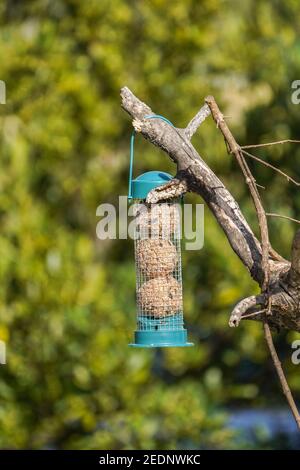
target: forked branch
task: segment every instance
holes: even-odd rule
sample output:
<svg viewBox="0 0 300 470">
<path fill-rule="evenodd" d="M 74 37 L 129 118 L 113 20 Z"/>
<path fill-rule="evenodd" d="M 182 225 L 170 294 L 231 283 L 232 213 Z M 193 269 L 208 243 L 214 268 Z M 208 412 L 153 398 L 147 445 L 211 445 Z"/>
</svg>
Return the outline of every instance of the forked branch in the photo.
<svg viewBox="0 0 300 470">
<path fill-rule="evenodd" d="M 261 246 L 242 213 L 238 204 L 229 191 L 197 152 L 186 135 L 185 130 L 175 128 L 163 121 L 156 119 L 145 119 L 145 115 L 154 114 L 151 109 L 132 94 L 130 90 L 126 87 L 121 90 L 122 106 L 132 117 L 135 130 L 141 133 L 150 142 L 164 150 L 177 165 L 176 179 L 184 180 L 188 191 L 196 192 L 203 198 L 214 215 L 225 234 L 232 248 L 249 271 L 251 275 L 258 283 L 262 283 L 263 277 L 261 262 Z M 162 194 L 161 189 L 157 191 L 156 202 L 160 199 Z M 150 197 L 153 198 L 154 191 Z"/>
<path fill-rule="evenodd" d="M 165 151 L 177 166 L 176 177 L 170 182 L 150 192 L 146 201 L 152 203 L 179 196 L 188 191 L 198 193 L 204 200 L 223 230 L 232 248 L 261 288 L 262 292 L 259 296 L 252 296 L 239 302 L 234 309 L 230 318 L 230 326 L 237 326 L 241 319 L 246 318 L 256 319 L 263 322 L 265 337 L 281 384 L 298 426 L 300 430 L 300 417 L 285 377 L 273 343 L 270 327 L 291 329 L 300 332 L 300 230 L 296 235 L 293 243 L 291 264 L 279 255 L 270 245 L 266 213 L 258 191 L 256 182 L 245 160 L 244 153 L 250 155 L 244 149 L 250 146 L 240 147 L 232 135 L 216 102 L 212 96 L 206 97 L 204 105 L 184 130 L 176 128 L 164 121 L 145 118 L 152 113 L 151 108 L 134 96 L 127 87 L 121 89 L 122 106 L 132 117 L 135 130 L 142 133 L 145 138 Z M 224 137 L 228 153 L 234 155 L 241 169 L 253 200 L 259 222 L 261 243 L 255 236 L 242 213 L 238 204 L 229 191 L 192 146 L 190 139 L 201 124 L 210 113 Z"/>
</svg>

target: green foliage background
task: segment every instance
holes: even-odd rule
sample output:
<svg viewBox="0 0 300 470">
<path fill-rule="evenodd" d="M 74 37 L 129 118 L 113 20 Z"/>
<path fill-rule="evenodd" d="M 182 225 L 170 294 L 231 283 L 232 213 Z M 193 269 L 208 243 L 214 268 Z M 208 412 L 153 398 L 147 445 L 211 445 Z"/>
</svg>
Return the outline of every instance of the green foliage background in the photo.
<svg viewBox="0 0 300 470">
<path fill-rule="evenodd" d="M 252 447 L 249 442 L 239 441 L 227 427 L 224 410 L 229 406 L 252 408 L 283 405 L 284 401 L 266 351 L 260 325 L 248 321 L 233 332 L 227 326 L 229 311 L 239 298 L 256 292 L 257 288 L 229 246 L 222 232 L 206 208 L 205 245 L 201 252 L 183 252 L 185 316 L 196 348 L 155 351 L 133 350 L 127 347 L 134 328 L 135 307 L 134 292 L 135 280 L 132 241 L 101 241 L 96 238 L 96 208 L 101 202 L 116 202 L 127 191 L 128 147 L 131 123 L 120 107 L 119 89 L 126 84 L 156 111 L 183 127 L 198 110 L 207 94 L 214 94 L 240 144 L 299 137 L 299 106 L 291 104 L 291 82 L 300 77 L 299 1 L 154 0 L 150 1 L 102 0 L 33 0 L 29 2 L 11 0 L 0 3 L 0 77 L 7 85 L 7 103 L 0 108 L 1 135 L 0 184 L 0 339 L 7 341 L 7 364 L 0 369 L 0 448 L 155 448 L 211 448 Z M 247 191 L 234 161 L 228 156 L 221 136 L 209 118 L 193 139 L 196 148 L 233 192 L 256 231 L 255 217 Z M 299 218 L 300 198 L 297 189 L 268 169 L 249 162 L 259 183 L 267 187 L 262 196 L 267 209 Z M 300 147 L 287 145 L 261 150 L 258 154 L 298 178 Z M 137 147 L 136 172 L 157 168 L 174 173 L 175 169 L 165 156 L 140 138 Z M 269 220 L 273 246 L 287 257 L 295 227 L 289 221 Z M 299 370 L 290 362 L 291 342 L 297 335 L 290 333 L 279 335 L 277 342 L 295 395 L 300 396 Z M 275 447 L 262 438 L 261 447 Z M 199 198 L 188 196 L 187 201 L 202 202 Z"/>
</svg>

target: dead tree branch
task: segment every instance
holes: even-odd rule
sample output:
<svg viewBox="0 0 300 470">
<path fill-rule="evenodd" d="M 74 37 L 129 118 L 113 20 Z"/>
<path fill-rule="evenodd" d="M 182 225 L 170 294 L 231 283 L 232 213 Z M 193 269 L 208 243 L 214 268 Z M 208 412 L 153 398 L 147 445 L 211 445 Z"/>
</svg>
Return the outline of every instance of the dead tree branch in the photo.
<svg viewBox="0 0 300 470">
<path fill-rule="evenodd" d="M 268 289 L 269 277 L 269 241 L 267 221 L 265 213 L 253 176 L 246 163 L 239 145 L 237 143 L 227 125 L 221 112 L 213 96 L 209 96 L 204 100 L 210 107 L 213 118 L 224 137 L 228 149 L 235 157 L 240 167 L 245 178 L 246 183 L 249 187 L 250 193 L 254 203 L 258 218 L 261 235 L 261 247 L 262 251 L 261 268 L 263 272 L 263 280 L 261 284 L 263 290 Z"/>
<path fill-rule="evenodd" d="M 272 305 L 272 316 L 269 320 L 271 327 L 291 329 L 300 332 L 300 321 L 299 302 L 300 292 L 294 292 L 289 275 L 290 263 L 283 258 L 268 244 L 268 258 L 266 254 L 266 241 L 268 241 L 268 233 L 264 234 L 264 265 L 262 261 L 262 246 L 253 233 L 233 196 L 197 152 L 186 135 L 184 130 L 175 128 L 163 121 L 156 119 L 145 119 L 145 116 L 153 113 L 150 107 L 141 101 L 127 88 L 123 88 L 121 92 L 123 108 L 132 116 L 135 129 L 143 134 L 143 136 L 155 145 L 163 149 L 177 166 L 177 171 L 174 183 L 162 186 L 149 194 L 149 200 L 156 201 L 177 195 L 183 192 L 190 191 L 198 193 L 204 200 L 223 230 L 231 246 L 248 270 L 255 281 L 264 289 L 265 279 L 264 271 L 266 263 L 269 271 L 269 289 L 268 296 Z M 259 199 L 259 194 L 255 186 L 249 169 L 245 163 L 239 147 L 228 128 L 213 98 L 208 98 L 207 103 L 213 110 L 212 114 L 223 135 L 227 138 L 229 151 L 236 153 L 252 191 L 263 221 L 266 216 Z M 263 230 L 267 231 L 266 225 Z"/>
<path fill-rule="evenodd" d="M 272 313 L 272 297 L 270 291 L 269 237 L 267 221 L 267 217 L 264 209 L 252 174 L 244 159 L 243 152 L 251 156 L 248 152 L 243 151 L 237 144 L 224 120 L 222 115 L 213 97 L 209 97 L 205 100 L 210 106 L 213 117 L 223 134 L 228 149 L 234 154 L 245 177 L 246 183 L 248 184 L 255 207 L 258 219 L 260 230 L 262 246 L 262 268 L 264 275 L 262 286 L 262 292 L 267 293 L 257 297 L 251 297 L 240 302 L 235 308 L 230 317 L 230 326 L 237 326 L 243 314 L 249 307 L 268 302 L 267 307 L 267 313 L 263 315 L 263 325 L 265 338 L 278 376 L 284 393 L 286 397 L 298 427 L 300 430 L 300 416 L 289 387 L 280 362 L 275 348 L 268 320 L 267 315 Z M 298 285 L 300 273 L 300 231 L 299 237 L 295 236 L 292 252 L 292 262 L 289 275 L 290 279 L 298 276 Z M 293 258 L 294 260 L 294 269 L 293 266 Z"/>
<path fill-rule="evenodd" d="M 264 209 L 256 183 L 244 157 L 245 149 L 253 146 L 240 147 L 232 135 L 214 98 L 210 96 L 205 99 L 205 104 L 184 130 L 176 128 L 166 122 L 155 119 L 146 119 L 147 115 L 152 114 L 152 110 L 126 87 L 121 89 L 122 107 L 132 116 L 134 129 L 141 133 L 149 141 L 166 152 L 177 166 L 177 172 L 174 180 L 152 191 L 148 196 L 148 202 L 156 202 L 168 198 L 177 197 L 187 191 L 191 191 L 201 195 L 225 234 L 232 248 L 249 271 L 251 275 L 261 288 L 262 292 L 259 296 L 252 296 L 239 302 L 234 309 L 230 318 L 230 326 L 237 326 L 241 319 L 249 317 L 263 321 L 265 337 L 281 384 L 298 426 L 300 430 L 300 417 L 286 380 L 273 343 L 270 327 L 291 329 L 300 332 L 300 230 L 293 241 L 291 264 L 282 258 L 270 245 L 266 213 Z M 209 110 L 224 138 L 228 152 L 235 156 L 243 174 L 253 200 L 259 222 L 261 243 L 255 236 L 232 195 L 211 169 L 200 156 L 190 142 L 191 137 L 209 114 Z M 264 308 L 260 311 L 250 312 L 259 305 Z M 258 146 L 277 144 L 273 142 L 267 144 L 258 144 Z"/>
<path fill-rule="evenodd" d="M 185 129 L 185 134 L 188 139 L 192 139 L 191 138 L 194 134 L 198 128 L 206 118 L 207 117 L 209 116 L 211 112 L 209 107 L 206 103 L 190 122 Z"/>
<path fill-rule="evenodd" d="M 229 322 L 229 326 L 232 327 L 237 327 L 239 324 L 243 316 L 249 309 L 260 305 L 264 305 L 266 301 L 266 299 L 265 295 L 259 295 L 257 296 L 251 296 L 240 301 L 234 308 L 230 316 Z"/>
<path fill-rule="evenodd" d="M 261 264 L 261 246 L 244 217 L 236 201 L 221 181 L 203 160 L 187 138 L 184 131 L 175 128 L 163 121 L 152 119 L 144 119 L 145 116 L 153 113 L 151 109 L 132 94 L 130 90 L 126 87 L 121 90 L 122 106 L 132 117 L 135 130 L 141 132 L 144 137 L 158 147 L 164 150 L 177 165 L 176 179 L 185 180 L 188 191 L 193 191 L 202 196 L 223 230 L 232 248 L 247 268 L 252 276 L 258 283 L 262 283 L 263 275 Z"/>
<path fill-rule="evenodd" d="M 185 194 L 188 190 L 188 186 L 186 180 L 179 178 L 175 177 L 169 182 L 149 192 L 147 198 L 147 203 L 156 203 L 162 200 L 171 199 L 177 198 Z"/>
</svg>

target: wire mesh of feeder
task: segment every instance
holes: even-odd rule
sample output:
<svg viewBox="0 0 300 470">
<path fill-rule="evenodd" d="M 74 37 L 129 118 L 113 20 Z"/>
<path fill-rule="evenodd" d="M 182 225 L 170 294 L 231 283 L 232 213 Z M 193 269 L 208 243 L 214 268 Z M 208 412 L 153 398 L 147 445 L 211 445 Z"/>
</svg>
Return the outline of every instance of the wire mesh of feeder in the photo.
<svg viewBox="0 0 300 470">
<path fill-rule="evenodd" d="M 159 203 L 161 204 L 142 205 L 137 212 L 135 220 L 136 225 L 135 248 L 136 272 L 137 312 L 139 330 L 177 330 L 183 328 L 182 281 L 180 234 L 180 215 L 177 203 Z"/>
</svg>

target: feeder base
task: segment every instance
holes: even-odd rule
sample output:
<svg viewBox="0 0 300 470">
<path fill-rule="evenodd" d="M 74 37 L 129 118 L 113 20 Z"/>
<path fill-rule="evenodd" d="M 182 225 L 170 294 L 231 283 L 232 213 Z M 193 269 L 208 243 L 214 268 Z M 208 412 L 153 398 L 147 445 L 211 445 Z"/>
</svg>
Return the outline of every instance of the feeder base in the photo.
<svg viewBox="0 0 300 470">
<path fill-rule="evenodd" d="M 194 346 L 194 344 L 187 341 L 187 330 L 183 329 L 182 330 L 164 331 L 143 331 L 141 330 L 135 331 L 134 343 L 129 344 L 130 347 L 147 348 L 170 347 L 187 347 Z"/>
</svg>

